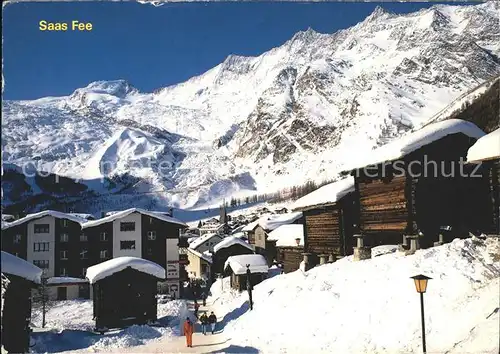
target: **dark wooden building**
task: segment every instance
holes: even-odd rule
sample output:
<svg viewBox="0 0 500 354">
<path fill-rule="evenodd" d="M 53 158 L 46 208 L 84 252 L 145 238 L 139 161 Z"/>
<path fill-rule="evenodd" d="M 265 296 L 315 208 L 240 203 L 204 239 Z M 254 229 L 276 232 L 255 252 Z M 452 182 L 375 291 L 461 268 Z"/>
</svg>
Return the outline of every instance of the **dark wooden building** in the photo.
<svg viewBox="0 0 500 354">
<path fill-rule="evenodd" d="M 282 225 L 270 233 L 267 241 L 274 242 L 277 250 L 277 255 L 276 259 L 278 264 L 280 264 L 284 274 L 298 270 L 303 259 L 304 247 L 304 226 L 300 224 L 293 224 L 289 225 Z"/>
<path fill-rule="evenodd" d="M 239 255 L 250 254 L 254 253 L 252 246 L 243 240 L 237 237 L 233 236 L 228 236 L 218 244 L 214 246 L 214 252 L 212 256 L 212 268 L 211 275 L 214 282 L 216 274 L 223 274 L 224 268 L 225 263 L 229 257 Z"/>
<path fill-rule="evenodd" d="M 304 217 L 303 222 L 304 248 L 304 252 L 310 254 L 309 259 L 309 266 L 314 266 L 319 264 L 320 256 L 331 257 L 352 255 L 355 242 L 353 235 L 358 215 L 356 210 L 354 190 L 354 179 L 350 177 L 324 186 L 298 200 L 294 205 L 294 210 L 302 211 Z M 296 253 L 293 257 L 297 257 Z"/>
<path fill-rule="evenodd" d="M 2 279 L 2 288 L 3 298 L 1 344 L 8 353 L 29 353 L 29 347 L 31 312 L 31 290 L 40 284 L 42 270 L 32 264 L 10 254 L 2 251 L 1 253 Z M 4 280 L 3 276 L 7 277 Z"/>
<path fill-rule="evenodd" d="M 158 281 L 165 280 L 165 269 L 152 262 L 134 257 L 119 257 L 89 268 L 87 272 L 87 277 L 93 288 L 93 310 L 97 331 L 113 328 L 117 328 L 133 324 L 144 324 L 157 319 L 157 302 L 156 298 Z"/>
<path fill-rule="evenodd" d="M 491 216 L 491 220 L 484 220 L 483 226 L 480 225 L 478 231 L 488 234 L 500 235 L 500 128 L 481 138 L 468 150 L 467 158 L 468 163 L 476 165 L 479 170 L 484 171 L 484 175 L 488 182 L 489 209 L 485 213 L 485 217 Z"/>
<path fill-rule="evenodd" d="M 230 275 L 230 283 L 231 287 L 239 291 L 247 290 L 247 264 L 249 267 L 251 274 L 250 282 L 253 287 L 262 281 L 267 278 L 269 269 L 266 259 L 262 255 L 254 254 L 250 254 L 246 255 L 230 256 L 225 264 L 225 275 Z"/>
<path fill-rule="evenodd" d="M 484 133 L 472 123 L 460 120 L 453 119 L 426 126 L 376 150 L 369 156 L 368 163 L 350 171 L 355 178 L 355 192 L 359 217 L 359 232 L 365 236 L 364 241 L 367 246 L 401 243 L 403 235 L 423 235 L 419 241 L 421 247 L 430 247 L 437 240 L 443 227 L 451 227 L 452 232 L 446 236 L 451 239 L 457 237 L 467 237 L 470 230 L 476 228 L 485 218 L 485 204 L 479 200 L 484 197 L 484 191 L 487 186 L 487 178 L 471 178 L 472 168 L 464 163 L 468 148 Z"/>
</svg>

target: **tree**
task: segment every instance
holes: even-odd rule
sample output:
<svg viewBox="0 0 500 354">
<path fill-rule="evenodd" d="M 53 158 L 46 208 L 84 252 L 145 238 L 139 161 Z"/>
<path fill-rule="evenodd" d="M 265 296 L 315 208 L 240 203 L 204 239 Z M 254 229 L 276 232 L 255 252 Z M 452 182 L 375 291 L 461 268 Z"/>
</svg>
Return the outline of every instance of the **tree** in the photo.
<svg viewBox="0 0 500 354">
<path fill-rule="evenodd" d="M 33 297 L 33 308 L 38 310 L 41 314 L 42 318 L 42 328 L 45 328 L 46 324 L 46 315 L 52 304 L 50 300 L 49 291 L 48 278 L 44 269 L 42 276 L 40 285 L 36 291 Z"/>
</svg>

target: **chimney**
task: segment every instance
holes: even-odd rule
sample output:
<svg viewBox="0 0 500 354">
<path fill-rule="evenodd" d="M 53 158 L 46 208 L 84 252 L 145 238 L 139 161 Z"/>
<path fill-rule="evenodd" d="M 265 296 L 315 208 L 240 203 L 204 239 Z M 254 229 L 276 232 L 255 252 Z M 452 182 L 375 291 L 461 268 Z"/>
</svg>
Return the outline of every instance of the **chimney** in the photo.
<svg viewBox="0 0 500 354">
<path fill-rule="evenodd" d="M 105 216 L 105 212 L 103 211 L 101 211 L 101 218 L 104 218 Z"/>
</svg>

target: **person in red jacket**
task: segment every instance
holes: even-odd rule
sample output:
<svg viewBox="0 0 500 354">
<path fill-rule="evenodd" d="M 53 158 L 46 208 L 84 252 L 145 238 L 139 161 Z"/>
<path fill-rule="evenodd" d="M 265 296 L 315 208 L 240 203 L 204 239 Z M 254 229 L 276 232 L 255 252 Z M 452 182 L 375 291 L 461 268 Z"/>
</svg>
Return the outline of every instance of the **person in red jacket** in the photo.
<svg viewBox="0 0 500 354">
<path fill-rule="evenodd" d="M 190 319 L 189 320 L 189 316 L 184 323 L 184 334 L 186 337 L 186 341 L 187 347 L 192 347 L 192 338 L 194 330 L 194 326 Z"/>
</svg>

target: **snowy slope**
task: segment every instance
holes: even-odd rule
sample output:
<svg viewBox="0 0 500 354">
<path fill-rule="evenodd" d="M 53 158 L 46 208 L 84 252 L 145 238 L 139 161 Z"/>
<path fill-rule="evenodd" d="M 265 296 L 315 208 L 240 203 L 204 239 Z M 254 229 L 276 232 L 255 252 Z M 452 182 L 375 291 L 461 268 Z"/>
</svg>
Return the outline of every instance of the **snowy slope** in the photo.
<svg viewBox="0 0 500 354">
<path fill-rule="evenodd" d="M 498 311 L 500 278 L 500 240 L 491 238 L 485 241 L 474 239 L 456 240 L 443 246 L 418 251 L 415 255 L 407 256 L 397 253 L 382 255 L 367 261 L 353 262 L 350 256 L 334 263 L 317 267 L 304 274 L 300 271 L 277 276 L 256 285 L 253 292 L 254 310 L 248 312 L 248 294 L 244 292 L 237 296 L 231 292 L 218 292 L 213 298 L 216 314 L 224 316 L 225 330 L 231 339 L 231 344 L 243 347 L 252 347 L 267 353 L 296 353 L 300 352 L 323 353 L 408 353 L 421 352 L 420 303 L 413 281 L 408 277 L 421 273 L 431 277 L 425 295 L 427 350 L 431 352 L 466 353 L 498 353 L 499 345 Z"/>
<path fill-rule="evenodd" d="M 257 57 L 230 56 L 222 63 L 203 74 L 185 82 L 150 93 L 141 93 L 124 80 L 94 82 L 66 97 L 48 97 L 31 101 L 5 101 L 3 108 L 3 160 L 20 166 L 35 159 L 37 168 L 84 179 L 83 183 L 96 188 L 91 182 L 102 175 L 129 173 L 141 181 L 121 193 L 153 193 L 167 204 L 179 207 L 190 207 L 217 203 L 222 197 L 247 195 L 256 192 L 274 191 L 277 187 L 303 183 L 305 179 L 321 180 L 334 177 L 346 162 L 366 155 L 372 149 L 397 137 L 414 127 L 419 127 L 453 100 L 471 89 L 500 74 L 500 26 L 498 22 L 499 4 L 495 1 L 473 6 L 438 5 L 411 14 L 396 15 L 379 8 L 356 26 L 331 34 L 320 34 L 311 29 L 298 33 L 285 43 Z M 101 167 L 102 162 L 109 163 L 110 167 Z"/>
</svg>

